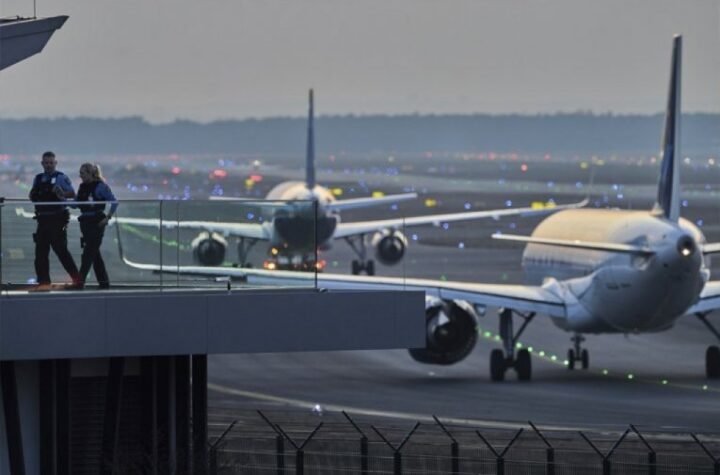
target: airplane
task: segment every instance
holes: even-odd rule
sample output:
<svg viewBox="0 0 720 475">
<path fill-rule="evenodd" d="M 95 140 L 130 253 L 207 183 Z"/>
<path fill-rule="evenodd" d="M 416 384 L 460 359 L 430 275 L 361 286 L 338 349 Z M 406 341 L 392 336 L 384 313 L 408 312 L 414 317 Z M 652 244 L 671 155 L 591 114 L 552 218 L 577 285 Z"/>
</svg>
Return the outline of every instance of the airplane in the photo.
<svg viewBox="0 0 720 475">
<path fill-rule="evenodd" d="M 678 34 L 673 40 L 670 83 L 661 154 L 661 165 L 656 202 L 649 212 L 612 209 L 571 209 L 558 211 L 540 222 L 530 236 L 495 234 L 493 238 L 526 243 L 522 261 L 531 285 L 514 285 L 441 281 L 425 279 L 374 277 L 331 274 L 307 275 L 285 271 L 273 274 L 261 270 L 196 267 L 166 267 L 132 262 L 122 256 L 126 263 L 136 268 L 175 273 L 234 278 L 253 284 L 288 285 L 313 285 L 326 289 L 376 289 L 421 290 L 426 292 L 427 347 L 408 350 L 415 360 L 426 364 L 449 365 L 461 361 L 473 350 L 478 338 L 477 326 L 478 310 L 490 306 L 499 308 L 499 332 L 504 349 L 493 349 L 490 355 L 490 375 L 492 381 L 503 381 L 508 369 L 514 369 L 519 380 L 531 380 L 531 352 L 526 348 L 516 349 L 519 337 L 537 315 L 547 316 L 560 329 L 573 333 L 573 347 L 568 350 L 568 369 L 574 369 L 577 362 L 585 370 L 589 365 L 589 353 L 581 347 L 585 334 L 623 334 L 667 331 L 679 319 L 695 314 L 719 340 L 720 333 L 706 316 L 720 307 L 720 280 L 712 280 L 704 256 L 720 252 L 720 242 L 708 244 L 700 229 L 680 215 L 680 118 L 682 37 Z M 706 377 L 720 379 L 720 347 L 711 344 L 706 350 Z M 514 331 L 514 317 L 520 318 L 522 325 Z"/>
<path fill-rule="evenodd" d="M 262 222 L 252 223 L 205 221 L 162 220 L 150 218 L 115 217 L 114 223 L 159 228 L 161 221 L 163 228 L 198 230 L 199 234 L 191 243 L 194 263 L 204 266 L 219 266 L 223 264 L 228 246 L 227 236 L 238 238 L 238 267 L 248 267 L 247 257 L 254 245 L 261 241 L 268 242 L 268 257 L 263 266 L 271 270 L 322 270 L 322 261 L 317 260 L 317 250 L 328 250 L 334 240 L 344 239 L 358 257 L 352 261 L 351 270 L 354 275 L 364 272 L 369 275 L 375 275 L 375 261 L 368 258 L 368 243 L 374 250 L 375 258 L 384 265 L 396 265 L 403 257 L 409 242 L 401 230 L 406 227 L 487 218 L 495 219 L 507 216 L 530 216 L 543 215 L 571 207 L 583 206 L 584 202 L 540 208 L 528 207 L 417 216 L 358 222 L 341 222 L 340 211 L 383 205 L 417 198 L 417 193 L 411 193 L 337 200 L 329 189 L 316 183 L 315 163 L 314 102 L 313 90 L 309 90 L 309 100 L 305 182 L 287 181 L 276 185 L 267 195 L 264 201 L 255 201 L 242 198 L 219 198 L 228 201 L 245 202 L 250 206 L 261 208 L 266 214 Z M 18 215 L 33 218 L 33 214 L 17 208 Z"/>
</svg>

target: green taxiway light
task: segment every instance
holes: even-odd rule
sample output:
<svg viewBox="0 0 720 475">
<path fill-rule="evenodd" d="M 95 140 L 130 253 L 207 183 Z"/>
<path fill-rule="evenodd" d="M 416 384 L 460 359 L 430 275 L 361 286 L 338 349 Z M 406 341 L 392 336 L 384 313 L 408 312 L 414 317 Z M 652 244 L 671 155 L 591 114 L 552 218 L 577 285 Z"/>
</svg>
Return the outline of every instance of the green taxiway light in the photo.
<svg viewBox="0 0 720 475">
<path fill-rule="evenodd" d="M 484 337 L 489 338 L 491 338 L 492 337 L 492 333 L 488 331 L 485 331 L 484 333 Z"/>
<path fill-rule="evenodd" d="M 563 365 L 565 366 L 569 366 L 569 361 L 567 360 L 563 360 Z"/>
<path fill-rule="evenodd" d="M 495 335 L 494 339 L 497 341 L 500 341 L 501 339 L 499 335 Z"/>
<path fill-rule="evenodd" d="M 516 348 L 521 349 L 523 346 L 521 342 L 517 342 L 516 344 Z"/>
<path fill-rule="evenodd" d="M 603 369 L 602 372 L 603 375 L 608 375 L 609 373 L 610 372 L 606 369 Z"/>
<path fill-rule="evenodd" d="M 545 356 L 545 352 L 544 351 L 540 351 L 539 354 L 539 356 L 543 357 Z"/>
<path fill-rule="evenodd" d="M 629 374 L 628 373 L 627 378 L 630 380 L 634 379 L 634 375 L 633 374 Z"/>
<path fill-rule="evenodd" d="M 708 388 L 708 386 L 707 385 L 703 385 L 702 388 L 703 390 L 707 390 Z"/>
<path fill-rule="evenodd" d="M 668 380 L 664 379 L 663 378 L 662 383 L 663 385 L 667 385 L 668 384 Z"/>
<path fill-rule="evenodd" d="M 528 346 L 528 350 L 531 354 L 533 352 L 533 348 L 531 345 L 529 348 Z"/>
<path fill-rule="evenodd" d="M 553 361 L 556 361 L 557 359 L 556 355 L 553 355 L 549 358 Z"/>
</svg>

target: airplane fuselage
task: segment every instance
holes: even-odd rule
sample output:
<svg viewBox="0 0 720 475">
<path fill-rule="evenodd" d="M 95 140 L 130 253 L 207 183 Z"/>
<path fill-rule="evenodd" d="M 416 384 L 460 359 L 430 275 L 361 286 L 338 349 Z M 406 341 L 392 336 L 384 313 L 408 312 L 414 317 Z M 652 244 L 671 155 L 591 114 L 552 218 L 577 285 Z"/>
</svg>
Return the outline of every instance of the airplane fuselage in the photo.
<svg viewBox="0 0 720 475">
<path fill-rule="evenodd" d="M 523 266 L 530 283 L 549 286 L 569 299 L 574 304 L 568 305 L 567 318 L 557 318 L 553 321 L 563 329 L 583 333 L 620 333 L 661 331 L 669 328 L 697 299 L 709 275 L 699 246 L 706 241 L 703 234 L 695 225 L 682 218 L 678 224 L 648 212 L 616 210 L 583 209 L 561 211 L 546 218 L 534 230 L 532 237 L 628 244 L 648 247 L 653 254 L 622 253 L 552 246 L 533 243 L 528 244 L 523 254 Z"/>
<path fill-rule="evenodd" d="M 296 253 L 312 252 L 316 249 L 328 249 L 340 218 L 339 213 L 328 210 L 326 206 L 336 200 L 328 188 L 317 185 L 311 190 L 302 182 L 289 181 L 278 184 L 266 196 L 267 200 L 278 201 L 296 204 L 290 208 L 283 208 L 272 216 L 273 228 L 272 238 L 269 244 L 277 248 L 285 248 Z M 315 207 L 314 202 L 318 203 L 316 211 Z"/>
</svg>

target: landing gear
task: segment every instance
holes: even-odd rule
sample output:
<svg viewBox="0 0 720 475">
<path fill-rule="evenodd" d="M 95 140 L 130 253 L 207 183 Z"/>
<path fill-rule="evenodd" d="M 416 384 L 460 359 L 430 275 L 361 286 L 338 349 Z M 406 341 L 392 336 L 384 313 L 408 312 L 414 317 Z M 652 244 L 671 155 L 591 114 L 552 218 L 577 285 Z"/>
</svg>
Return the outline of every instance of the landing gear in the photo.
<svg viewBox="0 0 720 475">
<path fill-rule="evenodd" d="M 371 259 L 367 259 L 367 252 L 365 239 L 365 235 L 362 234 L 357 236 L 350 236 L 345 238 L 346 241 L 358 257 L 358 259 L 352 261 L 351 270 L 353 275 L 358 275 L 363 271 L 368 275 L 375 275 L 375 262 Z"/>
<path fill-rule="evenodd" d="M 720 379 L 720 347 L 712 345 L 707 348 L 705 362 L 706 360 L 706 377 L 710 379 Z M 717 338 L 720 339 L 720 333 L 707 319 L 707 313 L 696 313 L 696 315 Z"/>
<path fill-rule="evenodd" d="M 509 309 L 501 309 L 500 314 L 500 335 L 502 339 L 504 349 L 495 349 L 491 352 L 490 359 L 490 373 L 492 381 L 503 381 L 505 377 L 505 372 L 510 368 L 514 368 L 520 381 L 527 381 L 531 379 L 532 371 L 531 355 L 527 349 L 521 349 L 515 352 L 516 345 L 519 338 L 527 326 L 534 317 L 534 312 L 526 315 L 514 312 L 524 320 L 523 323 L 517 333 L 513 333 L 513 310 Z"/>
<path fill-rule="evenodd" d="M 258 241 L 259 240 L 255 239 L 240 237 L 238 240 L 238 264 L 234 267 L 239 267 L 248 268 L 253 266 L 247 262 L 248 255 L 251 250 Z"/>
<path fill-rule="evenodd" d="M 580 344 L 586 340 L 581 334 L 575 334 L 571 340 L 574 344 L 574 348 L 569 349 L 567 354 L 568 366 L 568 370 L 574 370 L 576 362 L 581 362 L 581 368 L 585 370 L 589 368 L 589 353 L 587 349 L 582 349 Z"/>
</svg>

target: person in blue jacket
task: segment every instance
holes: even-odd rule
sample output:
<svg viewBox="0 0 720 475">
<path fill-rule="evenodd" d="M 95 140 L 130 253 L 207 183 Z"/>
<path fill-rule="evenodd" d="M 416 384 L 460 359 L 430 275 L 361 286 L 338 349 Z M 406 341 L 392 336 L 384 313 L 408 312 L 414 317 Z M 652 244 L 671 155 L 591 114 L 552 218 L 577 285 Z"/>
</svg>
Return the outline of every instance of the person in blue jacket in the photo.
<svg viewBox="0 0 720 475">
<path fill-rule="evenodd" d="M 82 251 L 80 273 L 81 285 L 84 285 L 91 266 L 93 269 L 100 289 L 106 289 L 110 287 L 109 277 L 103 260 L 100 251 L 105 228 L 117 209 L 118 204 L 114 195 L 102 176 L 100 169 L 97 165 L 90 163 L 85 163 L 80 166 L 79 175 L 82 181 L 78 189 L 76 200 L 81 213 L 78 219 L 82 236 L 81 241 Z M 115 202 L 110 205 L 109 213 L 105 214 L 106 203 L 89 204 L 95 202 Z"/>
<path fill-rule="evenodd" d="M 73 280 L 73 284 L 79 284 L 80 278 L 77 267 L 67 247 L 67 226 L 69 222 L 69 212 L 64 202 L 75 197 L 75 193 L 69 177 L 56 169 L 57 163 L 55 154 L 51 151 L 47 151 L 42 156 L 41 162 L 44 172 L 35 176 L 29 195 L 30 200 L 36 203 L 34 218 L 37 222 L 37 229 L 33 236 L 35 247 L 35 256 L 34 263 L 38 286 L 49 286 L 51 282 L 49 266 L 49 254 L 51 247 L 64 268 Z"/>
</svg>

